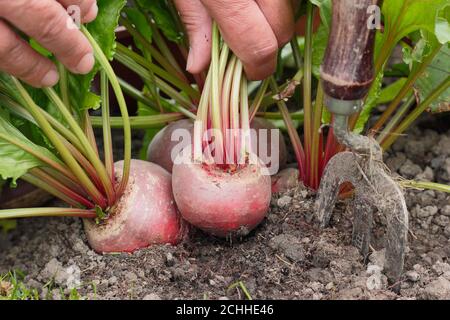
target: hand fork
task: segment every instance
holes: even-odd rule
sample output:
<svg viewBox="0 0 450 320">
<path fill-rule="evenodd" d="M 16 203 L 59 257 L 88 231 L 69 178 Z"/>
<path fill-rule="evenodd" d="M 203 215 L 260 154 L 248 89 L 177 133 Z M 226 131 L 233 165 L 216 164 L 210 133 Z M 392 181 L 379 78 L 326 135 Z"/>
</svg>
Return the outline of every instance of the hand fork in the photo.
<svg viewBox="0 0 450 320">
<path fill-rule="evenodd" d="M 403 269 L 408 227 L 408 212 L 402 190 L 386 171 L 382 159 L 382 149 L 374 139 L 348 132 L 348 120 L 351 115 L 358 113 L 361 109 L 361 101 L 367 94 L 374 79 L 373 60 L 375 30 L 369 28 L 369 6 L 377 4 L 377 0 L 333 0 L 333 11 L 329 42 L 325 54 L 324 61 L 321 67 L 321 81 L 325 94 L 325 104 L 333 116 L 333 125 L 334 133 L 338 141 L 350 150 L 336 155 L 330 160 L 325 169 L 318 192 L 317 205 L 317 217 L 322 227 L 327 227 L 342 184 L 349 181 L 356 191 L 351 207 L 354 218 L 352 241 L 365 258 L 369 252 L 374 209 L 387 218 L 386 251 L 384 270 L 394 289 L 399 290 L 399 282 Z"/>
</svg>

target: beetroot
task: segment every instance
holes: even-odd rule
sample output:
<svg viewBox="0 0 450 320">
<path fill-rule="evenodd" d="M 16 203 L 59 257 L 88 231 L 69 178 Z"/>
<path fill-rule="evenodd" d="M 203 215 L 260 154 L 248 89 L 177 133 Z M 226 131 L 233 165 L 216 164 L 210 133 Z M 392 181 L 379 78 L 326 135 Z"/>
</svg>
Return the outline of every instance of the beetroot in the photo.
<svg viewBox="0 0 450 320">
<path fill-rule="evenodd" d="M 194 123 L 188 119 L 184 119 L 174 122 L 170 123 L 170 124 L 157 133 L 150 144 L 147 151 L 147 160 L 154 163 L 159 165 L 165 169 L 169 172 L 172 172 L 173 162 L 171 154 L 174 147 L 178 145 L 180 141 L 172 141 L 172 135 L 175 130 L 180 129 L 185 129 L 190 133 L 192 138 Z M 184 145 L 189 144 L 189 141 L 183 141 Z"/>
<path fill-rule="evenodd" d="M 176 157 L 173 167 L 172 184 L 175 200 L 183 218 L 195 226 L 213 235 L 222 237 L 245 236 L 263 220 L 269 208 L 271 197 L 271 186 L 270 171 L 256 153 L 255 146 L 255 137 L 250 128 L 250 110 L 248 98 L 248 84 L 243 71 L 243 64 L 229 49 L 225 44 L 221 45 L 218 26 L 213 23 L 211 64 L 198 106 L 192 144 Z M 259 106 L 255 104 L 252 113 L 256 112 Z M 259 95 L 264 96 L 264 86 Z"/>
<path fill-rule="evenodd" d="M 168 171 L 172 172 L 173 163 L 172 156 L 172 150 L 176 147 L 185 147 L 189 142 L 182 140 L 183 144 L 179 145 L 180 141 L 172 141 L 172 135 L 175 130 L 180 129 L 186 129 L 190 134 L 192 138 L 193 134 L 194 123 L 188 119 L 184 119 L 173 122 L 164 128 L 154 137 L 147 150 L 147 160 L 159 165 Z M 280 131 L 279 145 L 279 168 L 281 169 L 285 167 L 287 162 L 287 147 L 284 138 Z M 263 129 L 272 130 L 277 128 L 264 118 L 254 118 L 250 125 L 251 128 L 258 131 L 258 138 L 259 136 L 259 130 Z M 267 139 L 267 150 L 272 150 L 272 144 L 270 132 Z M 256 153 L 260 156 L 259 149 L 255 148 L 258 152 Z"/>
<path fill-rule="evenodd" d="M 262 174 L 260 165 L 247 165 L 240 167 L 234 172 L 230 173 L 219 166 L 193 163 L 183 164 L 174 164 L 172 184 L 175 199 L 184 219 L 199 228 L 215 236 L 224 237 L 236 235 L 243 236 L 256 227 L 264 218 L 268 210 L 271 198 L 271 183 L 270 176 Z"/>
<path fill-rule="evenodd" d="M 84 225 L 88 240 L 92 248 L 97 252 L 132 252 L 138 249 L 147 247 L 154 244 L 177 244 L 184 237 L 186 226 L 180 216 L 173 199 L 171 183 L 171 176 L 167 171 L 155 164 L 138 160 L 132 160 L 129 182 L 123 195 L 110 212 L 110 216 L 99 224 L 89 219 L 84 219 Z M 119 180 L 122 174 L 123 161 L 115 163 L 116 176 Z"/>
</svg>

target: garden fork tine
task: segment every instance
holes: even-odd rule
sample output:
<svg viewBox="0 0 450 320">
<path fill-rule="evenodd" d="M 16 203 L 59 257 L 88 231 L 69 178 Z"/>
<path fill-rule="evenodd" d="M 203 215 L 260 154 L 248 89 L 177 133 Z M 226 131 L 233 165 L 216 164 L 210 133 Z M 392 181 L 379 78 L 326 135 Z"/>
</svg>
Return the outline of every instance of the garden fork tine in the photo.
<svg viewBox="0 0 450 320">
<path fill-rule="evenodd" d="M 402 271 L 407 237 L 408 214 L 402 192 L 398 186 L 386 172 L 382 159 L 382 148 L 372 139 L 348 131 L 348 120 L 351 115 L 356 114 L 361 110 L 361 102 L 368 92 L 374 80 L 373 60 L 375 29 L 371 27 L 369 12 L 369 7 L 377 4 L 377 0 L 334 0 L 331 30 L 329 40 L 321 70 L 322 87 L 325 93 L 325 104 L 333 116 L 334 133 L 338 141 L 352 151 L 338 154 L 332 158 L 326 168 L 318 193 L 318 209 L 317 216 L 323 228 L 328 224 L 342 183 L 351 182 L 356 190 L 352 208 L 354 219 L 352 240 L 366 258 L 369 252 L 374 209 L 385 216 L 388 221 L 385 270 L 390 281 L 397 283 Z"/>
<path fill-rule="evenodd" d="M 382 163 L 376 160 L 372 160 L 364 155 L 359 155 L 352 152 L 342 152 L 333 157 L 327 166 L 318 192 L 317 206 L 317 216 L 321 227 L 326 227 L 329 223 L 342 183 L 350 182 L 355 187 L 355 195 L 351 207 L 354 219 L 352 241 L 354 246 L 358 248 L 364 257 L 368 257 L 373 220 L 373 212 L 376 208 L 379 214 L 385 217 L 387 221 L 386 248 L 384 270 L 390 282 L 395 284 L 394 290 L 398 290 L 398 282 L 402 273 L 404 262 L 405 251 L 407 244 L 408 222 L 408 212 L 403 194 L 397 183 L 387 174 Z"/>
</svg>

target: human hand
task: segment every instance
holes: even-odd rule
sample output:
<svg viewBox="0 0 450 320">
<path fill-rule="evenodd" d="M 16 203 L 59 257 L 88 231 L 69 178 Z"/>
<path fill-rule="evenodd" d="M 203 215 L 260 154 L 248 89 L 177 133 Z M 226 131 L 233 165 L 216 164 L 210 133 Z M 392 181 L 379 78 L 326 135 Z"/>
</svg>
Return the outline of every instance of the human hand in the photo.
<svg viewBox="0 0 450 320">
<path fill-rule="evenodd" d="M 218 23 L 223 37 L 232 50 L 243 62 L 247 77 L 252 80 L 264 79 L 275 71 L 277 59 L 277 50 L 292 38 L 294 31 L 294 20 L 291 0 L 174 0 L 187 31 L 190 41 L 190 50 L 187 65 L 187 71 L 195 74 L 204 70 L 210 62 L 211 56 L 211 38 L 212 18 Z"/>
<path fill-rule="evenodd" d="M 81 22 L 86 23 L 95 19 L 98 11 L 96 0 L 0 0 L 0 70 L 15 76 L 35 87 L 49 87 L 58 83 L 59 77 L 56 66 L 49 60 L 32 49 L 30 45 L 17 34 L 14 27 L 31 37 L 56 56 L 71 72 L 79 74 L 86 74 L 93 68 L 95 61 L 92 48 L 87 40 L 79 29 L 69 27 L 68 19 L 71 19 L 66 9 L 72 5 L 79 6 L 81 14 Z"/>
</svg>

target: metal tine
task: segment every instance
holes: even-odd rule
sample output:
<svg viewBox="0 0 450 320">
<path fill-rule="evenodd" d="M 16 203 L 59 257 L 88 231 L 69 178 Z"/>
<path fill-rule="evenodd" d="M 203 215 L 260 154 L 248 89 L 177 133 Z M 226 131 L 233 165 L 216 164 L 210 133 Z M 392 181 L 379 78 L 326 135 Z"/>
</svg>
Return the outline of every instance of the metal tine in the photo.
<svg viewBox="0 0 450 320">
<path fill-rule="evenodd" d="M 391 283 L 398 283 L 402 273 L 407 242 L 408 222 L 408 212 L 403 194 L 399 186 L 386 172 L 379 155 L 366 156 L 356 154 L 352 152 L 342 152 L 332 158 L 327 166 L 318 192 L 316 218 L 323 229 L 328 225 L 336 202 L 341 185 L 346 182 L 350 182 L 355 187 L 355 196 L 351 204 L 351 210 L 354 216 L 352 242 L 360 251 L 362 255 L 366 258 L 369 252 L 371 233 L 373 222 L 373 212 L 375 208 L 387 218 L 386 247 L 386 260 L 384 268 L 386 275 Z M 398 286 L 394 286 L 393 290 L 399 290 Z"/>
</svg>

